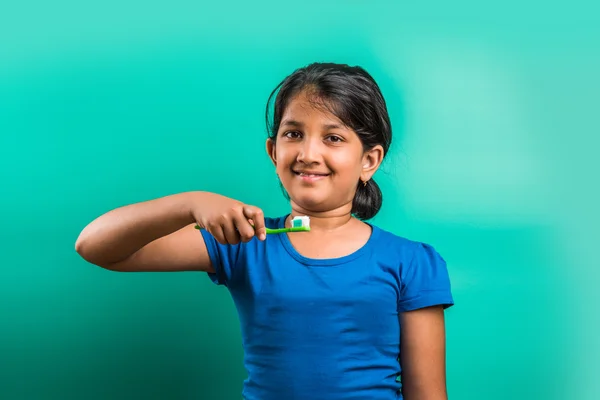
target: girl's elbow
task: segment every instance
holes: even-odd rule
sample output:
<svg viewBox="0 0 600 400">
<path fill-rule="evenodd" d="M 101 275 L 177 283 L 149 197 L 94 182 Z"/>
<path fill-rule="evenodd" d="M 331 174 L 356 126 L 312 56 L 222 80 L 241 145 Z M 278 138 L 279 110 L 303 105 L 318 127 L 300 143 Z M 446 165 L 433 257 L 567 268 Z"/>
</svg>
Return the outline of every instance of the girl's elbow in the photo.
<svg viewBox="0 0 600 400">
<path fill-rule="evenodd" d="M 109 263 L 104 260 L 95 253 L 92 248 L 93 247 L 85 237 L 80 236 L 75 243 L 75 251 L 81 258 L 89 263 L 102 268 L 106 269 L 111 270 L 111 263 Z"/>
</svg>

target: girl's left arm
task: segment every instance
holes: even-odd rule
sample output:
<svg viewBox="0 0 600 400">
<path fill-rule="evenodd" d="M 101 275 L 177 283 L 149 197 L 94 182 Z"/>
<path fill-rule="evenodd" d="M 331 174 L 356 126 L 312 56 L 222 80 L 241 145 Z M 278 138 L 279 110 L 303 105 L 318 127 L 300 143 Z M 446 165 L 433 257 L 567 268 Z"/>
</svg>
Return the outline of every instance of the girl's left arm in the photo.
<svg viewBox="0 0 600 400">
<path fill-rule="evenodd" d="M 446 348 L 444 311 L 441 306 L 435 306 L 404 312 L 400 314 L 401 324 L 401 349 L 400 353 L 402 370 L 402 391 L 405 400 L 447 400 L 446 373 Z"/>
</svg>

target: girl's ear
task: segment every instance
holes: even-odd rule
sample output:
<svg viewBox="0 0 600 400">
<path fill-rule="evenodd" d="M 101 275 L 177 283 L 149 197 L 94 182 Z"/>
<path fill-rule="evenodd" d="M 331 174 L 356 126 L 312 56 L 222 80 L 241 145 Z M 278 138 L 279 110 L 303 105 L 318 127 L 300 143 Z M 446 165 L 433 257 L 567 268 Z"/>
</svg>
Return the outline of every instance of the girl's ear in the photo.
<svg viewBox="0 0 600 400">
<path fill-rule="evenodd" d="M 274 165 L 277 166 L 276 158 L 275 143 L 271 138 L 268 138 L 266 142 L 266 151 Z"/>
<path fill-rule="evenodd" d="M 383 159 L 384 153 L 383 147 L 381 145 L 377 145 L 364 153 L 362 161 L 363 166 L 361 174 L 361 180 L 364 182 L 368 181 L 375 173 L 379 167 Z"/>
</svg>

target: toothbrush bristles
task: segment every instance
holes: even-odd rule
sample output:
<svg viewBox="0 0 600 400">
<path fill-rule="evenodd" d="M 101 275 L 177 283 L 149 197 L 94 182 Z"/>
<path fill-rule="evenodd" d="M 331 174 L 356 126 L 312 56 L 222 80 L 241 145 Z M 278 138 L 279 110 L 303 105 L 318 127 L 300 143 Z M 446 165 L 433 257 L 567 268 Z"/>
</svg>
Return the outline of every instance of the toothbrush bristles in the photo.
<svg viewBox="0 0 600 400">
<path fill-rule="evenodd" d="M 304 228 L 309 230 L 310 228 L 310 218 L 307 216 L 297 216 L 293 218 L 291 222 L 292 228 Z"/>
</svg>

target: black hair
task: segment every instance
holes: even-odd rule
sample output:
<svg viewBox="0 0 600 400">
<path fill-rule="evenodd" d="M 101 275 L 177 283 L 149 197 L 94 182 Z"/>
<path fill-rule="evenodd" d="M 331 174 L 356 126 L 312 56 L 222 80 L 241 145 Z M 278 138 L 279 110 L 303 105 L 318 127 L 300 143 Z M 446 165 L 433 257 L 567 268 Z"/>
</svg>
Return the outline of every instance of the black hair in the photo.
<svg viewBox="0 0 600 400">
<path fill-rule="evenodd" d="M 267 102 L 266 117 L 267 129 L 270 139 L 275 141 L 283 113 L 292 98 L 305 89 L 319 101 L 319 105 L 324 106 L 357 134 L 366 152 L 378 144 L 383 147 L 385 157 L 391 144 L 392 138 L 391 124 L 384 98 L 378 85 L 369 73 L 359 66 L 331 63 L 313 63 L 295 71 L 284 79 L 271 93 Z M 352 205 L 352 213 L 358 218 L 364 220 L 373 218 L 381 208 L 383 198 L 381 190 L 374 180 L 370 179 L 366 185 L 359 181 Z M 274 102 L 272 120 L 270 120 L 270 104 L 276 92 L 278 92 Z"/>
</svg>

